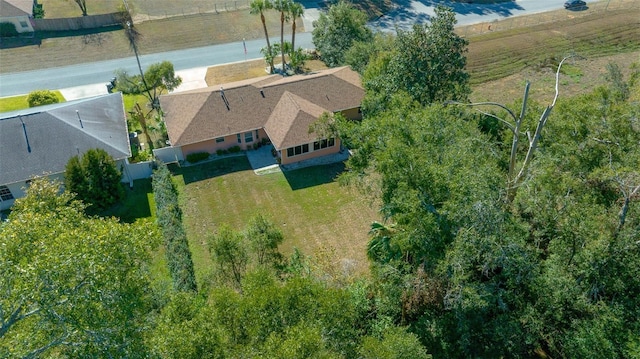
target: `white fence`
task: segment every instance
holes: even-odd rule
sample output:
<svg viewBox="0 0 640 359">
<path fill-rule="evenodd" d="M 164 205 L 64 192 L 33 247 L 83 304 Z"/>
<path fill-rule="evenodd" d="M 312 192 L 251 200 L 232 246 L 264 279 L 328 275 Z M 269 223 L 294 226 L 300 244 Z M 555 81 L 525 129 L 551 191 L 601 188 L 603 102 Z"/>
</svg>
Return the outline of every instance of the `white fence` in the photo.
<svg viewBox="0 0 640 359">
<path fill-rule="evenodd" d="M 153 161 L 144 161 L 146 162 L 131 163 L 127 163 L 125 171 L 128 171 L 128 175 L 131 180 L 141 179 L 150 177 L 152 173 L 153 167 Z"/>
<path fill-rule="evenodd" d="M 153 150 L 154 157 L 160 160 L 165 163 L 177 163 L 181 161 L 184 161 L 184 157 L 182 152 L 180 148 L 174 147 L 165 147 L 163 148 L 159 148 Z"/>
</svg>

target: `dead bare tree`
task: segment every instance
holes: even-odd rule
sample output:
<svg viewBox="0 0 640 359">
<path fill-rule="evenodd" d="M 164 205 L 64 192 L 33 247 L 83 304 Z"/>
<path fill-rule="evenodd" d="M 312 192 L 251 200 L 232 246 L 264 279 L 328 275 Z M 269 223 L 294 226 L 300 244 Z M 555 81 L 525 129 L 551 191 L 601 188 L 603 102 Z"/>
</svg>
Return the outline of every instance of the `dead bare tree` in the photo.
<svg viewBox="0 0 640 359">
<path fill-rule="evenodd" d="M 506 202 L 510 204 L 516 196 L 519 187 L 527 177 L 531 162 L 537 149 L 539 140 L 543 129 L 554 107 L 559 96 L 559 77 L 561 68 L 564 62 L 568 59 L 574 57 L 574 54 L 563 58 L 558 65 L 556 73 L 555 90 L 555 94 L 552 102 L 543 111 L 538 121 L 534 134 L 532 136 L 530 130 L 523 133 L 521 129 L 526 113 L 530 84 L 527 80 L 524 91 L 522 108 L 518 117 L 514 112 L 506 106 L 502 104 L 493 102 L 462 103 L 454 101 L 446 102 L 449 104 L 456 104 L 474 107 L 481 106 L 496 106 L 501 108 L 506 111 L 513 120 L 513 123 L 506 120 L 486 111 L 477 110 L 485 115 L 496 119 L 506 125 L 512 133 L 513 137 L 510 155 L 507 179 L 506 198 Z M 517 160 L 518 148 L 521 136 L 526 134 L 528 141 L 528 149 L 524 160 L 519 164 Z"/>
</svg>

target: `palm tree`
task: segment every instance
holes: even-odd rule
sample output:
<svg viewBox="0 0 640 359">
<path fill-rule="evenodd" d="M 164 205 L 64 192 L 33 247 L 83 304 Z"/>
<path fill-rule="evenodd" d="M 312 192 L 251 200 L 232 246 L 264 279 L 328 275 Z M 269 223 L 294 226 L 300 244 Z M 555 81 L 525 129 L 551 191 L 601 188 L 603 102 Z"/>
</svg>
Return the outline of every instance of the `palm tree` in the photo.
<svg viewBox="0 0 640 359">
<path fill-rule="evenodd" d="M 156 99 L 151 93 L 149 87 L 146 82 L 139 58 L 137 44 L 140 39 L 141 35 L 133 26 L 131 22 L 127 19 L 126 24 L 125 34 L 129 42 L 130 46 L 133 50 L 135 54 L 141 78 L 142 83 L 144 87 L 143 91 L 147 93 L 150 103 L 151 101 L 152 108 L 156 109 L 157 103 L 155 100 Z"/>
<path fill-rule="evenodd" d="M 251 14 L 259 14 L 262 22 L 266 40 L 267 44 L 267 49 L 268 53 L 271 53 L 271 47 L 265 20 L 264 11 L 273 8 L 273 4 L 268 0 L 253 0 L 250 5 L 251 9 Z M 270 73 L 273 73 L 274 69 L 273 59 L 269 60 L 270 69 Z"/>
<path fill-rule="evenodd" d="M 289 20 L 289 10 L 291 6 L 292 2 L 291 0 L 278 0 L 274 4 L 274 8 L 278 11 L 280 11 L 281 31 L 281 39 L 280 44 L 281 44 L 282 70 L 284 74 L 286 64 L 285 60 L 284 51 L 285 48 L 284 43 L 284 22 Z"/>
<path fill-rule="evenodd" d="M 290 5 L 289 12 L 290 17 L 291 15 L 292 23 L 292 33 L 291 50 L 295 52 L 295 43 L 296 23 L 296 19 L 304 14 L 304 7 L 299 3 L 294 2 Z"/>
</svg>

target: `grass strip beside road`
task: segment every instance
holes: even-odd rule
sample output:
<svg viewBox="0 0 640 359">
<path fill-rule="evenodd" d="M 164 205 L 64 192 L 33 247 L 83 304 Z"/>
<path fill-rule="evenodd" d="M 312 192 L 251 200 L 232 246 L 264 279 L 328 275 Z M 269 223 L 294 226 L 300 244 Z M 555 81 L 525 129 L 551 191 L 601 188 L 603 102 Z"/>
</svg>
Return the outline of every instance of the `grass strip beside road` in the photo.
<svg viewBox="0 0 640 359">
<path fill-rule="evenodd" d="M 4 97 L 0 98 L 0 112 L 5 112 L 25 109 L 29 108 L 28 101 L 28 95 L 20 95 L 18 96 Z M 66 101 L 60 91 L 52 91 L 57 97 L 60 103 Z"/>
</svg>

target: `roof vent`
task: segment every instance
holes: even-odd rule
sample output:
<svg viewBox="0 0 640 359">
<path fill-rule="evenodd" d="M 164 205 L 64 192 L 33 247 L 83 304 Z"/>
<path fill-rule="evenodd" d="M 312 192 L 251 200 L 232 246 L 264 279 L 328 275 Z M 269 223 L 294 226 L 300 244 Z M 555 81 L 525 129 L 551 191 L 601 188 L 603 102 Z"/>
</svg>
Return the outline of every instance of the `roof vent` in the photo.
<svg viewBox="0 0 640 359">
<path fill-rule="evenodd" d="M 83 128 L 83 125 L 82 120 L 79 114 L 79 112 L 80 111 L 76 110 L 77 117 L 78 117 L 81 128 Z"/>
<path fill-rule="evenodd" d="M 19 115 L 25 137 L 28 152 L 31 153 L 31 149 L 29 141 L 27 132 L 25 123 L 23 122 L 22 117 L 23 116 Z"/>
<path fill-rule="evenodd" d="M 224 93 L 224 90 L 222 86 L 220 89 L 220 91 L 221 97 L 228 111 L 230 109 L 229 103 Z"/>
</svg>

